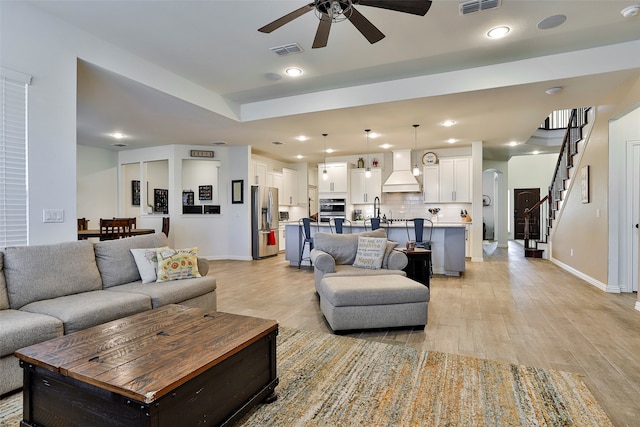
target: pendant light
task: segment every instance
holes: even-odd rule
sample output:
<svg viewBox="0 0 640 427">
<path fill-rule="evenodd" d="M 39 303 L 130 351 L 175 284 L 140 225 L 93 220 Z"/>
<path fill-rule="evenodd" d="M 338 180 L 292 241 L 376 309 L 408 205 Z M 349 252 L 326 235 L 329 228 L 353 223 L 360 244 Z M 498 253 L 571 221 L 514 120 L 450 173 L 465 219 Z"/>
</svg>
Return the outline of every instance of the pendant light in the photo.
<svg viewBox="0 0 640 427">
<path fill-rule="evenodd" d="M 414 127 L 415 141 L 415 145 L 416 157 L 419 157 L 417 151 L 417 129 L 419 125 L 420 124 L 414 124 L 413 127 Z M 420 171 L 417 160 L 416 161 L 415 165 L 414 163 L 413 171 L 412 171 L 414 176 L 419 176 L 420 172 Z"/>
<path fill-rule="evenodd" d="M 324 138 L 324 162 L 323 167 L 322 178 L 324 181 L 328 180 L 328 174 L 326 168 L 326 137 L 329 135 L 325 133 L 323 134 L 322 134 Z"/>
<path fill-rule="evenodd" d="M 366 167 L 365 176 L 366 178 L 370 178 L 371 176 L 370 164 L 369 159 L 369 135 L 370 129 L 365 129 L 366 135 L 367 155 L 367 163 Z"/>
</svg>

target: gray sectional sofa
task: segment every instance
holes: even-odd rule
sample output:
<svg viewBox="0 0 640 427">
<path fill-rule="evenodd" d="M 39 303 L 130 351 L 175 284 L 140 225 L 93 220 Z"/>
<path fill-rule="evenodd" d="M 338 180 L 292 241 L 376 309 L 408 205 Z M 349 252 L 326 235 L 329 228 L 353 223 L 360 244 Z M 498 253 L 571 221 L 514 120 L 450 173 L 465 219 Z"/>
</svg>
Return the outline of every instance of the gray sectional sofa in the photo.
<svg viewBox="0 0 640 427">
<path fill-rule="evenodd" d="M 12 247 L 0 250 L 0 395 L 22 387 L 22 371 L 13 353 L 21 348 L 103 323 L 168 304 L 181 304 L 216 311 L 216 279 L 208 275 L 209 264 L 206 259 L 198 258 L 198 268 L 202 277 L 156 283 L 142 283 L 138 269 L 130 249 L 152 248 L 168 246 L 167 237 L 162 233 L 94 243 L 87 240 L 36 246 Z"/>
</svg>

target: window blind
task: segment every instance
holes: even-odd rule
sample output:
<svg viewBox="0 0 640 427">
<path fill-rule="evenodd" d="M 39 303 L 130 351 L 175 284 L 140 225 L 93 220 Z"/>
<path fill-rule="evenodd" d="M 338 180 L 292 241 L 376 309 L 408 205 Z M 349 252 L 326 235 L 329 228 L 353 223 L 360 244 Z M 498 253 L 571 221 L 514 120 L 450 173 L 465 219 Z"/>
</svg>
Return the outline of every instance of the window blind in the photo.
<svg viewBox="0 0 640 427">
<path fill-rule="evenodd" d="M 0 247 L 24 245 L 28 244 L 28 197 L 27 158 L 27 91 L 32 77 L 0 67 Z"/>
</svg>

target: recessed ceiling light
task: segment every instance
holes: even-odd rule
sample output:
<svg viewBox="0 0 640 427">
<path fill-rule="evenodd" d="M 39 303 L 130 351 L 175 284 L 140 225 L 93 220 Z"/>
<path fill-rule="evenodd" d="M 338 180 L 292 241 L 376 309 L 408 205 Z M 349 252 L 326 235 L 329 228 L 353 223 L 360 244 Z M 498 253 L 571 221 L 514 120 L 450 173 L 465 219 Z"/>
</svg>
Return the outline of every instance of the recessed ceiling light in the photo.
<svg viewBox="0 0 640 427">
<path fill-rule="evenodd" d="M 300 135 L 300 136 L 295 137 L 295 139 L 301 142 L 307 141 L 310 138 L 304 135 Z"/>
<path fill-rule="evenodd" d="M 125 138 L 127 136 L 122 133 L 116 132 L 115 133 L 111 133 L 110 136 L 116 139 L 120 140 Z"/>
<path fill-rule="evenodd" d="M 370 132 L 369 134 L 369 138 L 374 139 L 379 137 L 382 136 L 380 133 L 374 132 Z"/>
<path fill-rule="evenodd" d="M 449 127 L 453 126 L 456 122 L 453 120 L 446 120 L 440 124 L 443 126 L 448 127 Z"/>
<path fill-rule="evenodd" d="M 292 77 L 296 77 L 302 75 L 303 73 L 302 69 L 295 67 L 290 67 L 285 70 L 285 72 L 288 76 Z"/>
<path fill-rule="evenodd" d="M 637 5 L 632 5 L 625 8 L 621 11 L 622 16 L 626 18 L 628 18 L 636 16 L 640 13 L 640 5 L 636 4 Z"/>
<path fill-rule="evenodd" d="M 534 151 L 531 153 L 534 155 L 540 154 L 540 151 L 536 151 L 538 150 Z"/>
<path fill-rule="evenodd" d="M 508 145 L 513 147 L 519 145 L 519 143 L 515 141 L 512 141 L 508 143 Z"/>
<path fill-rule="evenodd" d="M 447 143 L 452 144 L 458 141 L 457 139 L 451 138 L 446 141 Z"/>
<path fill-rule="evenodd" d="M 326 153 L 330 154 L 334 152 L 335 150 L 328 148 L 330 149 L 326 149 Z"/>
<path fill-rule="evenodd" d="M 567 19 L 565 15 L 553 15 L 542 20 L 537 24 L 537 28 L 541 30 L 551 29 L 559 26 L 564 23 Z"/>
<path fill-rule="evenodd" d="M 297 159 L 301 159 L 304 157 L 301 155 L 297 155 L 296 157 Z"/>
<path fill-rule="evenodd" d="M 497 39 L 501 38 L 505 36 L 510 32 L 510 28 L 506 26 L 499 26 L 501 27 L 496 27 L 488 31 L 487 35 L 488 37 L 493 39 Z"/>
<path fill-rule="evenodd" d="M 547 94 L 555 94 L 560 92 L 564 89 L 561 87 L 551 87 L 544 92 Z"/>
<path fill-rule="evenodd" d="M 388 149 L 392 147 L 392 145 L 387 143 L 383 144 L 379 146 L 384 149 Z"/>
</svg>

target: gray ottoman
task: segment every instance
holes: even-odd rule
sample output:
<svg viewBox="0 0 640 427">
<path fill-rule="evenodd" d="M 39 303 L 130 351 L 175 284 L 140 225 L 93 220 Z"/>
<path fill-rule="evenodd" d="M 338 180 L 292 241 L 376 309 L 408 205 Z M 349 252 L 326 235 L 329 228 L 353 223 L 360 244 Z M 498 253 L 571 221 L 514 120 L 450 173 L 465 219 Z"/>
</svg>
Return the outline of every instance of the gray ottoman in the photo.
<svg viewBox="0 0 640 427">
<path fill-rule="evenodd" d="M 427 322 L 427 308 L 430 297 L 429 289 L 420 283 L 400 275 L 388 275 L 372 276 L 348 276 L 326 277 L 321 280 L 318 291 L 320 298 L 320 305 L 322 312 L 333 331 L 360 329 L 383 328 L 415 326 L 424 327 Z"/>
</svg>

